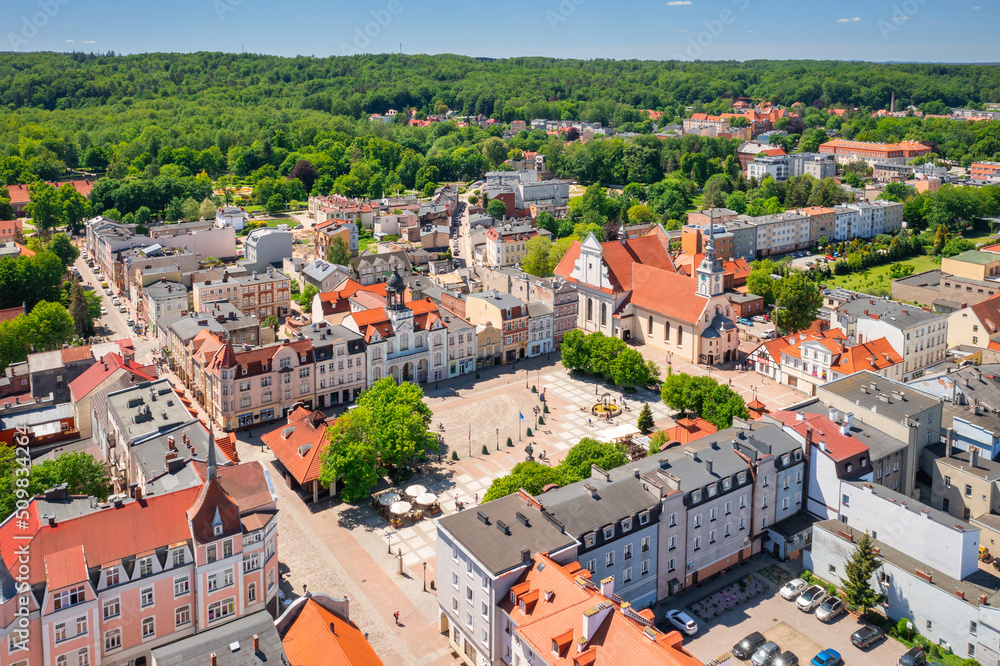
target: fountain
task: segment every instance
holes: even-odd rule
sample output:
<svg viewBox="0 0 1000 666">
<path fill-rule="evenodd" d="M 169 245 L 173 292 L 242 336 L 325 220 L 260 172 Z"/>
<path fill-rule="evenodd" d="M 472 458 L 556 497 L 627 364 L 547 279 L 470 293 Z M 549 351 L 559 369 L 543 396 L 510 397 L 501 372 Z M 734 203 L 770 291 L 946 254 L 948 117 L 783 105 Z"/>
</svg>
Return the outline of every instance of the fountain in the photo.
<svg viewBox="0 0 1000 666">
<path fill-rule="evenodd" d="M 612 398 L 610 393 L 605 393 L 602 397 L 600 402 L 594 404 L 591 408 L 591 412 L 596 416 L 603 418 L 616 417 L 622 413 L 622 407 L 618 405 L 616 401 Z"/>
</svg>

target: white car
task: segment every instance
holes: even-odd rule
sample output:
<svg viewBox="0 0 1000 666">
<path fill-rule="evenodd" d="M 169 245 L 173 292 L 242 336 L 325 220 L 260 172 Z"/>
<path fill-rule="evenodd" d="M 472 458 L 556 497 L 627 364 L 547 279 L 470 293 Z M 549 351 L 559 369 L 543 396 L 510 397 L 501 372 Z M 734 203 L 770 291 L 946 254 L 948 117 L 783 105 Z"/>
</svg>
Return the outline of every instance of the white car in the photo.
<svg viewBox="0 0 1000 666">
<path fill-rule="evenodd" d="M 128 311 L 126 306 L 125 305 L 121 305 L 119 308 L 119 312 L 122 313 L 127 313 Z"/>
<path fill-rule="evenodd" d="M 790 581 L 783 586 L 780 591 L 780 596 L 786 600 L 795 600 L 808 586 L 802 579 L 797 578 Z"/>
<path fill-rule="evenodd" d="M 102 307 L 101 310 L 101 315 L 107 315 L 108 313 L 108 311 L 106 307 Z"/>
<path fill-rule="evenodd" d="M 800 594 L 796 602 L 798 609 L 808 613 L 813 611 L 824 602 L 828 595 L 820 585 L 813 585 Z"/>
<path fill-rule="evenodd" d="M 671 610 L 667 612 L 666 617 L 675 628 L 689 636 L 696 634 L 698 630 L 698 626 L 694 619 L 684 612 L 679 610 Z"/>
</svg>

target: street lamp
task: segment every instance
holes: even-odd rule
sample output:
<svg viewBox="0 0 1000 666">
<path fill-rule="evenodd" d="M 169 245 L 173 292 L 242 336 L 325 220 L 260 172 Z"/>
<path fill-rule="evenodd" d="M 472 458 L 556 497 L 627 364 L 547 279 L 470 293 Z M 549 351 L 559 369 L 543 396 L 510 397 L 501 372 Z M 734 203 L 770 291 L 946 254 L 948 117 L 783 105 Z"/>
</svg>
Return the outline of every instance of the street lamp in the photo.
<svg viewBox="0 0 1000 666">
<path fill-rule="evenodd" d="M 496 448 L 498 452 L 499 450 L 499 429 L 497 426 L 496 431 Z"/>
<path fill-rule="evenodd" d="M 391 544 L 391 538 L 392 534 L 390 531 L 387 535 L 388 545 L 388 554 L 392 555 Z"/>
<path fill-rule="evenodd" d="M 426 592 L 427 590 L 426 581 L 426 577 L 427 563 L 425 560 L 423 563 L 423 591 Z"/>
</svg>

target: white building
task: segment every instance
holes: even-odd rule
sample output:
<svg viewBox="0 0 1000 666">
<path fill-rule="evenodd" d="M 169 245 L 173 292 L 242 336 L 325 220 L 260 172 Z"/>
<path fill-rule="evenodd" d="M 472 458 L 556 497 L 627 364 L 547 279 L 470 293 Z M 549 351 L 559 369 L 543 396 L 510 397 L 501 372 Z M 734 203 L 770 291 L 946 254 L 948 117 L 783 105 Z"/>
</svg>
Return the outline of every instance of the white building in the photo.
<svg viewBox="0 0 1000 666">
<path fill-rule="evenodd" d="M 553 311 L 543 303 L 539 302 L 528 303 L 529 327 L 529 337 L 526 354 L 527 357 L 534 357 L 553 351 Z"/>
<path fill-rule="evenodd" d="M 247 213 L 238 207 L 232 206 L 225 206 L 216 210 L 216 214 L 215 221 L 218 228 L 230 227 L 238 231 L 242 230 L 245 226 L 247 218 Z"/>
</svg>

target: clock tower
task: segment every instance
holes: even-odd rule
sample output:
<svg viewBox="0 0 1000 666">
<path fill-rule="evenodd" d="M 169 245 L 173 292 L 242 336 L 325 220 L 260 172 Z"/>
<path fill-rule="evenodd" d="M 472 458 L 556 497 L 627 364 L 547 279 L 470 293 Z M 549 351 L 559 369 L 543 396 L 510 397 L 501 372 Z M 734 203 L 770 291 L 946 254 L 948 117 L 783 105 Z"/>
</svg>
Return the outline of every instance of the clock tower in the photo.
<svg viewBox="0 0 1000 666">
<path fill-rule="evenodd" d="M 708 238 L 705 243 L 704 252 L 704 258 L 696 270 L 697 289 L 696 293 L 700 296 L 711 298 L 724 293 L 724 269 L 722 263 L 717 259 L 714 246 L 714 225 L 710 224 Z"/>
</svg>

